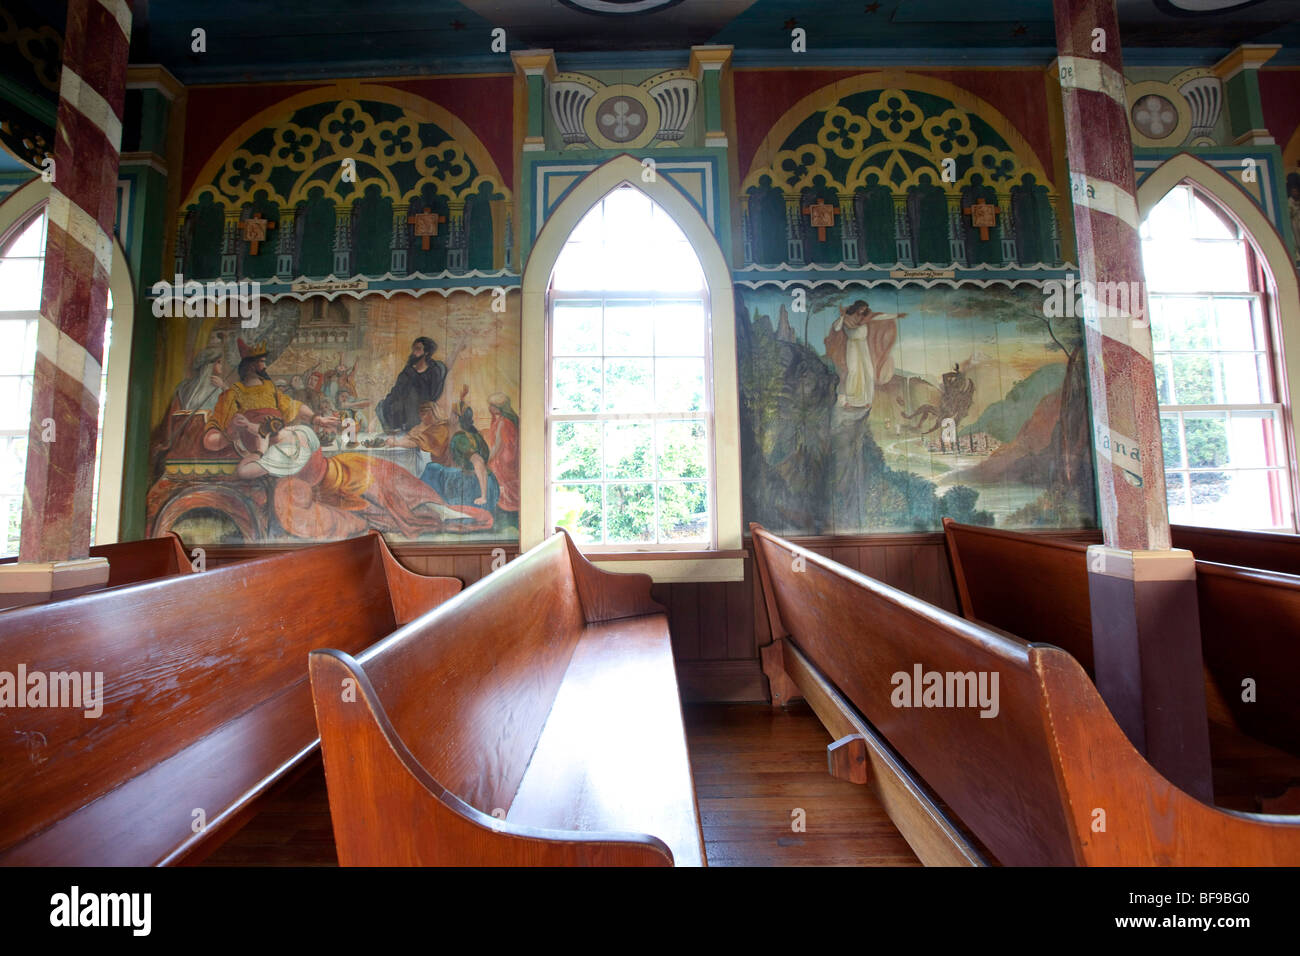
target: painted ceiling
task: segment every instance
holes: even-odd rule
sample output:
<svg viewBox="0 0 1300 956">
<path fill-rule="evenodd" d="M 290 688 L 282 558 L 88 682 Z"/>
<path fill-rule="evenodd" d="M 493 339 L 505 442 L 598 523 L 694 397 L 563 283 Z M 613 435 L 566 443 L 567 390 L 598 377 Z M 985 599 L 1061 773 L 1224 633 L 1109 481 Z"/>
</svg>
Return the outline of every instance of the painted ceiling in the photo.
<svg viewBox="0 0 1300 956">
<path fill-rule="evenodd" d="M 561 53 L 604 55 L 613 68 L 636 51 L 682 49 L 700 43 L 732 44 L 738 65 L 774 65 L 798 62 L 790 47 L 794 27 L 806 30 L 808 53 L 839 54 L 874 63 L 890 57 L 916 63 L 954 63 L 982 57 L 984 62 L 1047 62 L 1055 47 L 1051 0 L 787 0 L 319 0 L 225 0 L 134 0 L 133 62 L 161 62 L 185 82 L 257 80 L 307 76 L 511 70 L 507 55 L 492 50 L 492 29 L 504 28 L 508 50 L 547 46 Z M 1300 0 L 1118 0 L 1124 49 L 1132 62 L 1168 60 L 1178 48 L 1187 62 L 1209 62 L 1243 42 L 1284 44 L 1274 63 L 1300 61 Z M 61 28 L 66 0 L 6 0 L 5 7 L 24 8 Z M 205 30 L 205 51 L 194 51 L 194 29 Z"/>
</svg>

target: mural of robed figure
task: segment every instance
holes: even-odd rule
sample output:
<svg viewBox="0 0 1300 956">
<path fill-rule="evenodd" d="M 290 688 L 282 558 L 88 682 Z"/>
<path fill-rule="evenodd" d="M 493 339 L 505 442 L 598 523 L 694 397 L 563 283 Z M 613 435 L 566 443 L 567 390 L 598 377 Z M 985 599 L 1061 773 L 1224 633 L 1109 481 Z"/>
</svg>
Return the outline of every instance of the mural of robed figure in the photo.
<svg viewBox="0 0 1300 956">
<path fill-rule="evenodd" d="M 873 403 L 876 386 L 886 384 L 893 376 L 892 350 L 897 338 L 897 321 L 907 315 L 873 312 L 865 300 L 857 300 L 845 310 L 842 306 L 840 316 L 834 321 L 825 340 L 826 352 L 839 374 L 839 403 L 843 408 L 869 409 Z"/>
<path fill-rule="evenodd" d="M 421 335 L 413 341 L 410 355 L 405 366 L 398 375 L 394 385 L 386 397 L 376 406 L 376 411 L 386 431 L 409 431 L 421 423 L 420 406 L 427 402 L 435 402 L 441 397 L 447 374 L 447 367 L 443 362 L 433 359 L 437 346 L 433 339 Z"/>
</svg>

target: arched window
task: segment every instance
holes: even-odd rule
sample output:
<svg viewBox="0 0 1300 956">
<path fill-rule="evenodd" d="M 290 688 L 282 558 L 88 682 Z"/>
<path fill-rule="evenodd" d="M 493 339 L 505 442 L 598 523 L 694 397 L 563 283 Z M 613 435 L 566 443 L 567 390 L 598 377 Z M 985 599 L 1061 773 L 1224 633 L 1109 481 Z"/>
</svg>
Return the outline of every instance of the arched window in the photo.
<svg viewBox="0 0 1300 956">
<path fill-rule="evenodd" d="M 611 191 L 589 211 L 570 234 L 556 261 L 547 298 L 546 526 L 564 526 L 586 550 L 700 549 L 716 547 L 713 393 L 708 296 L 703 267 L 690 242 L 672 217 L 641 190 L 626 184 Z"/>
<path fill-rule="evenodd" d="M 10 556 L 18 553 L 40 303 L 42 290 L 47 218 L 44 202 L 0 238 L 0 519 L 3 523 L 0 556 Z M 99 413 L 100 440 L 96 445 L 95 480 L 92 495 L 92 540 L 95 540 L 103 447 L 103 437 L 108 361 L 102 363 Z M 109 292 L 109 321 L 105 342 L 105 356 L 109 351 L 113 302 Z"/>
<path fill-rule="evenodd" d="M 1187 182 L 1174 187 L 1152 209 L 1141 229 L 1145 272 L 1149 291 L 1156 381 L 1161 419 L 1170 523 L 1245 529 L 1294 529 L 1293 487 L 1285 430 L 1284 390 L 1279 386 L 1280 355 L 1270 303 L 1268 276 L 1255 241 L 1230 213 L 1202 191 Z"/>
</svg>

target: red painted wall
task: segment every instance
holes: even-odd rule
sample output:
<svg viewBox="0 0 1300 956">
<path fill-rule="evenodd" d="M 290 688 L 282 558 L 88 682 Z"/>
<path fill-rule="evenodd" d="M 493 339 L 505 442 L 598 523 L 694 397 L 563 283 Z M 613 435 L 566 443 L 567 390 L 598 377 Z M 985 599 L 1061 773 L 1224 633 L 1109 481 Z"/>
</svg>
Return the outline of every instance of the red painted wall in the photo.
<svg viewBox="0 0 1300 956">
<path fill-rule="evenodd" d="M 513 190 L 512 128 L 513 124 L 513 76 L 501 75 L 434 78 L 374 78 L 360 81 L 397 88 L 424 97 L 452 113 L 482 141 L 500 171 L 504 184 Z M 194 186 L 198 173 L 225 139 L 247 119 L 287 98 L 323 84 L 313 83 L 201 86 L 191 87 L 188 92 L 182 184 L 182 196 L 187 196 Z"/>
<path fill-rule="evenodd" d="M 747 174 L 759 145 L 774 123 L 801 98 L 839 80 L 862 74 L 883 71 L 809 69 L 803 70 L 737 69 L 734 73 L 737 120 L 737 153 L 739 174 L 742 178 Z M 1006 68 L 994 70 L 946 70 L 918 69 L 906 71 L 951 83 L 985 100 L 1005 116 L 1027 140 L 1045 170 L 1053 168 L 1043 70 Z"/>
<path fill-rule="evenodd" d="M 1300 68 L 1288 68 L 1270 69 L 1264 68 L 1259 71 L 1259 82 L 1261 102 L 1267 127 L 1281 149 L 1285 150 L 1300 125 Z M 1300 172 L 1294 168 L 1285 172 Z"/>
</svg>

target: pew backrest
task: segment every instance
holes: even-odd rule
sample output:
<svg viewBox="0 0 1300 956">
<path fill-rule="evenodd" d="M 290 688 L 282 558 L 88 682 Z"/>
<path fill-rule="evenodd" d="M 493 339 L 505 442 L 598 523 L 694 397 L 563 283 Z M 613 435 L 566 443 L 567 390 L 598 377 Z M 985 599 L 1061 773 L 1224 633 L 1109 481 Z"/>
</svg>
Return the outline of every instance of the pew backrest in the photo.
<svg viewBox="0 0 1300 956">
<path fill-rule="evenodd" d="M 1300 820 L 1227 812 L 1200 803 L 1168 782 L 1131 746 L 1075 657 L 1056 646 L 1032 643 L 963 619 L 751 526 L 775 634 L 791 642 L 841 692 L 1001 863 L 1011 865 L 1291 864 L 1300 863 Z M 943 676 L 986 673 L 999 675 L 996 717 L 949 696 L 942 706 L 899 705 L 900 676 L 919 672 Z M 1098 809 L 1105 813 L 1105 831 L 1096 831 Z"/>
<path fill-rule="evenodd" d="M 1215 563 L 1265 570 L 1288 574 L 1300 574 L 1300 535 L 1271 532 L 1254 532 L 1176 525 L 1170 525 L 1172 547 L 1190 550 L 1197 559 Z"/>
<path fill-rule="evenodd" d="M 957 523 L 946 517 L 943 522 L 946 543 L 962 615 L 968 620 L 982 622 L 1032 642 L 1052 643 L 1072 654 L 1090 675 L 1094 670 L 1086 545 L 1042 536 L 1022 534 Z"/>
<path fill-rule="evenodd" d="M 1203 655 L 1207 669 L 1238 727 L 1251 737 L 1300 756 L 1300 704 L 1296 701 L 1300 688 L 1300 576 L 1231 566 L 1197 560 L 1197 591 Z"/>
<path fill-rule="evenodd" d="M 1300 755 L 1300 709 L 1296 705 L 1294 689 L 1300 685 L 1300 576 L 1217 563 L 1196 559 L 1198 609 L 1209 712 L 1215 720 L 1289 752 Z M 1086 545 L 960 524 L 944 519 L 945 534 L 963 613 L 967 618 L 988 624 L 1028 641 L 1056 644 L 1075 656 L 1091 676 L 1093 668 Z M 1243 700 L 1243 680 L 1253 680 L 1255 700 Z"/>
<path fill-rule="evenodd" d="M 390 596 L 389 577 L 415 576 L 399 566 L 376 533 L 257 559 L 201 572 L 100 591 L 55 603 L 11 610 L 0 616 L 0 674 L 76 674 L 102 680 L 101 713 L 87 717 L 86 706 L 0 707 L 0 860 L 43 829 L 79 811 L 130 780 L 202 741 L 218 729 L 282 694 L 299 694 L 309 730 L 305 739 L 251 741 L 248 746 L 283 747 L 287 761 L 315 748 L 307 670 L 307 653 L 324 640 L 359 652 L 403 624 Z M 425 578 L 407 583 L 406 615 L 411 615 L 420 590 L 428 608 L 461 588 L 458 579 Z M 60 847 L 64 859 L 77 859 L 77 847 Z M 192 807 L 175 807 L 177 815 L 189 817 Z"/>
<path fill-rule="evenodd" d="M 781 626 L 802 654 L 823 673 L 1004 865 L 1070 864 L 1078 861 L 1067 818 L 1056 796 L 1055 772 L 1041 708 L 1042 691 L 1025 642 L 974 624 L 754 527 L 754 547 L 772 589 Z M 926 707 L 915 684 L 918 669 L 924 682 L 927 673 L 973 675 L 988 686 L 997 674 L 997 714 L 983 718 L 979 706 Z"/>
<path fill-rule="evenodd" d="M 673 856 L 664 843 L 648 834 L 548 831 L 505 821 L 586 627 L 665 613 L 649 596 L 649 579 L 642 575 L 608 575 L 588 565 L 565 534 L 557 534 L 379 643 L 353 656 L 331 648 L 311 652 L 311 677 L 340 862 L 346 865 L 420 864 L 597 863 L 671 864 Z M 385 826 L 368 808 L 377 806 L 405 822 L 399 827 Z"/>
</svg>

